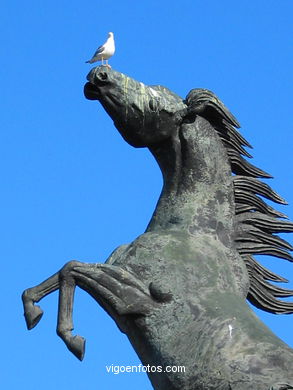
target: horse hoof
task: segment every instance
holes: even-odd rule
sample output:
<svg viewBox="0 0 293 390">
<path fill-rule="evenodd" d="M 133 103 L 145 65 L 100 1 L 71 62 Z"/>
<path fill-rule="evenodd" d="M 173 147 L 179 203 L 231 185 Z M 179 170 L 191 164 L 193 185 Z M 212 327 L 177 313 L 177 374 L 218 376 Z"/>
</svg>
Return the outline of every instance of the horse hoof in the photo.
<svg viewBox="0 0 293 390">
<path fill-rule="evenodd" d="M 81 361 L 83 360 L 85 352 L 85 341 L 86 341 L 83 337 L 76 335 L 78 336 L 73 336 L 67 344 L 69 350 Z"/>
<path fill-rule="evenodd" d="M 27 310 L 26 309 L 25 316 L 26 323 L 28 330 L 30 330 L 36 326 L 42 317 L 43 313 L 42 309 L 38 306 L 33 306 Z"/>
</svg>

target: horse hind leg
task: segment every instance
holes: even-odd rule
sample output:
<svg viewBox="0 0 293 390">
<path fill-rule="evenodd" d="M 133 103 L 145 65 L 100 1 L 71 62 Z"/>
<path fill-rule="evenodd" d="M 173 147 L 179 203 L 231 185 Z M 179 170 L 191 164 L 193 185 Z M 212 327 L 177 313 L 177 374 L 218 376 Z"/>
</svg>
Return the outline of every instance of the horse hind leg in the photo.
<svg viewBox="0 0 293 390">
<path fill-rule="evenodd" d="M 26 322 L 27 327 L 29 330 L 35 327 L 38 323 L 42 317 L 43 313 L 42 309 L 34 303 L 41 301 L 40 300 L 49 294 L 55 291 L 59 288 L 59 273 L 57 273 L 52 276 L 40 284 L 34 287 L 28 289 L 23 292 L 22 297 L 23 304 L 24 308 L 24 314 Z"/>
</svg>

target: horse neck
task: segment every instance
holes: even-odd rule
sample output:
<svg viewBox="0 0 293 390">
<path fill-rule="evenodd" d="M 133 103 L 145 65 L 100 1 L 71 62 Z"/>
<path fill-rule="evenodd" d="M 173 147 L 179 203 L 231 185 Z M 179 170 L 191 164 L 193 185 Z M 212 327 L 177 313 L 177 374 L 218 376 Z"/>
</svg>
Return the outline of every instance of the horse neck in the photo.
<svg viewBox="0 0 293 390">
<path fill-rule="evenodd" d="M 184 124 L 167 140 L 150 148 L 162 171 L 164 183 L 162 192 L 156 208 L 146 231 L 173 230 L 184 231 L 194 235 L 205 233 L 218 234 L 223 239 L 230 241 L 233 232 L 234 200 L 230 166 L 225 149 L 215 129 L 203 118 L 197 117 L 194 123 Z"/>
</svg>

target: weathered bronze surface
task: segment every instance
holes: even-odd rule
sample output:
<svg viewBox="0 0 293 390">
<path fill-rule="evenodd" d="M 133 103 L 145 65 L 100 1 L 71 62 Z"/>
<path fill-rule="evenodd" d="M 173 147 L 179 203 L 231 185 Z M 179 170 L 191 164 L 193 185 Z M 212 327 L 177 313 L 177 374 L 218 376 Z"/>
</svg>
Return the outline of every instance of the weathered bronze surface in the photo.
<svg viewBox="0 0 293 390">
<path fill-rule="evenodd" d="M 155 390 L 278 390 L 293 389 L 293 351 L 269 330 L 257 317 L 246 302 L 246 298 L 261 309 L 274 313 L 293 313 L 293 303 L 276 299 L 280 297 L 292 296 L 293 292 L 276 286 L 268 281 L 278 282 L 286 280 L 264 268 L 253 258 L 253 254 L 267 254 L 291 261 L 291 245 L 274 233 L 293 232 L 293 224 L 285 219 L 284 215 L 266 203 L 263 197 L 278 203 L 286 202 L 259 178 L 271 177 L 267 173 L 247 162 L 242 156 L 250 157 L 245 148 L 251 145 L 237 132 L 238 122 L 212 92 L 202 89 L 193 89 L 184 100 L 166 88 L 159 86 L 147 86 L 105 66 L 100 66 L 90 71 L 84 93 L 88 99 L 100 101 L 124 139 L 134 147 L 148 147 L 162 170 L 164 182 L 162 193 L 146 231 L 132 242 L 115 250 L 105 264 L 87 264 L 74 261 L 68 263 L 57 273 L 41 284 L 25 291 L 23 295 L 26 322 L 29 329 L 36 326 L 43 313 L 34 303 L 53 291 L 59 289 L 58 334 L 70 350 L 81 360 L 84 354 L 84 338 L 73 335 L 72 310 L 74 290 L 76 285 L 88 292 L 112 317 L 121 331 L 125 332 L 144 365 L 157 366 L 185 366 L 185 373 L 159 372 L 147 373 Z"/>
</svg>

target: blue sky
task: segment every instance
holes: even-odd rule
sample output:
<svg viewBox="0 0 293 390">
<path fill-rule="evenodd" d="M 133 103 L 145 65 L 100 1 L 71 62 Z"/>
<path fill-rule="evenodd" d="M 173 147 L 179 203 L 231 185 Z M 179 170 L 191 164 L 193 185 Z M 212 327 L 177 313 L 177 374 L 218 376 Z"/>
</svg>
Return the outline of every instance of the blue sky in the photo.
<svg viewBox="0 0 293 390">
<path fill-rule="evenodd" d="M 257 0 L 248 2 L 183 0 L 179 2 L 150 0 L 146 2 L 132 1 L 23 1 L 12 0 L 4 2 L 1 14 L 2 42 L 0 75 L 2 92 L 1 113 L 1 209 L 2 305 L 0 386 L 9 389 L 108 389 L 152 389 L 144 374 L 108 374 L 105 365 L 129 365 L 140 364 L 125 335 L 121 334 L 114 323 L 90 297 L 80 290 L 76 291 L 74 318 L 76 332 L 87 338 L 87 348 L 84 361 L 80 364 L 55 334 L 58 296 L 56 292 L 40 303 L 46 314 L 35 329 L 28 333 L 24 323 L 20 295 L 23 290 L 40 282 L 55 272 L 71 259 L 92 262 L 103 262 L 118 245 L 129 242 L 143 232 L 151 216 L 161 189 L 161 175 L 150 153 L 144 149 L 134 149 L 125 143 L 98 102 L 87 101 L 83 95 L 83 85 L 91 66 L 84 63 L 105 39 L 109 30 L 113 31 L 116 39 L 116 55 L 109 61 L 113 68 L 147 84 L 160 84 L 168 87 L 184 98 L 191 88 L 201 87 L 213 90 L 243 125 L 241 131 L 253 146 L 253 163 L 274 175 L 270 183 L 291 205 L 278 208 L 293 219 L 292 150 L 293 139 L 292 124 L 292 0 Z M 292 316 L 275 316 L 257 311 L 262 319 L 276 334 L 293 347 Z M 293 288 L 293 265 L 283 260 L 262 258 L 265 265 L 292 281 L 287 287 Z"/>
</svg>

